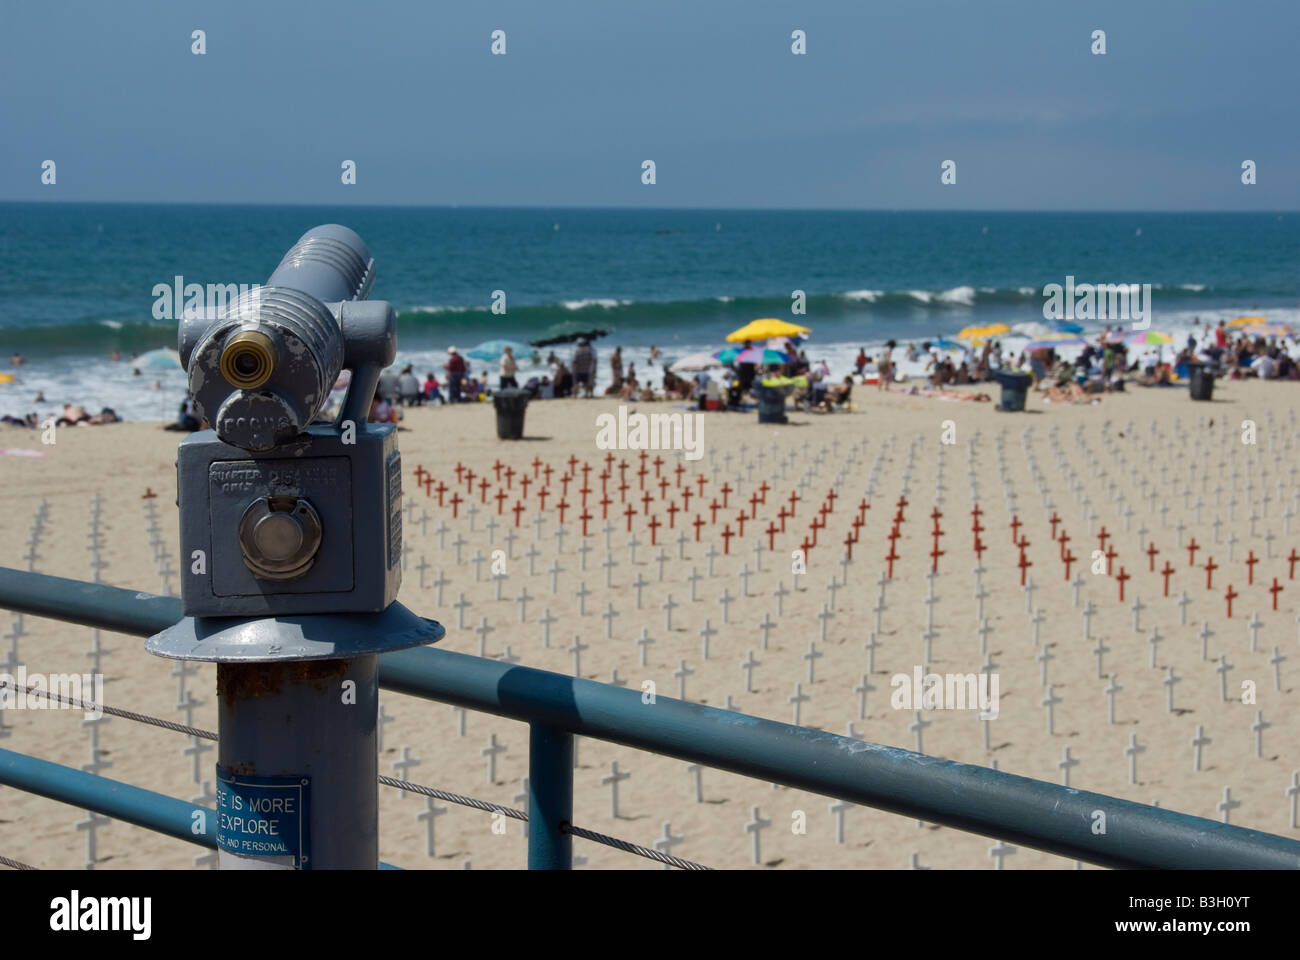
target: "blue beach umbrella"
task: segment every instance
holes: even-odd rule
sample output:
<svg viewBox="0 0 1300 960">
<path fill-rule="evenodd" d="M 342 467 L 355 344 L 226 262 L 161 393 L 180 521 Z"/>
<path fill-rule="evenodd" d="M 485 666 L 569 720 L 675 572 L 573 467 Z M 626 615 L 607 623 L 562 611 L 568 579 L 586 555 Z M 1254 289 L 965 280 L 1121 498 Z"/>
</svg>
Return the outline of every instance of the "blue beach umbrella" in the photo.
<svg viewBox="0 0 1300 960">
<path fill-rule="evenodd" d="M 487 362 L 498 360 L 504 352 L 506 347 L 510 347 L 516 358 L 532 354 L 532 348 L 520 342 L 503 339 L 484 341 L 465 353 L 469 357 Z"/>
</svg>

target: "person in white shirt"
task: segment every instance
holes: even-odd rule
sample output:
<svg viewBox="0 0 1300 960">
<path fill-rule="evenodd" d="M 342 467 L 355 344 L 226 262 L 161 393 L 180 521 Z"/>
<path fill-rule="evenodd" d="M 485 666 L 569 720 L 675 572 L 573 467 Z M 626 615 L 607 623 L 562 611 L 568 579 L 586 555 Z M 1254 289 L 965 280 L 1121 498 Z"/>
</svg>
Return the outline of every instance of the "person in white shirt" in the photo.
<svg viewBox="0 0 1300 960">
<path fill-rule="evenodd" d="M 517 388 L 518 384 L 515 377 L 517 370 L 517 364 L 510 346 L 506 346 L 499 361 L 499 389 Z"/>
</svg>

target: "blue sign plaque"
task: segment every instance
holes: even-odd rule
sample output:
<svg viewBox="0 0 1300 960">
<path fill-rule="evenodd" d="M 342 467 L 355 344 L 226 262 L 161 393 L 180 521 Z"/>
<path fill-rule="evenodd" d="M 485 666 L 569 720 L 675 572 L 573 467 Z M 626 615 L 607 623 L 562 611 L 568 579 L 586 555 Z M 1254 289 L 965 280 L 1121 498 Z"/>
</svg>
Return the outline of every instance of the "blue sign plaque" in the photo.
<svg viewBox="0 0 1300 960">
<path fill-rule="evenodd" d="M 219 769 L 217 777 L 217 843 L 219 848 L 242 856 L 282 859 L 282 863 L 301 869 L 310 868 L 309 819 L 310 781 L 308 777 L 270 777 L 235 774 Z"/>
</svg>

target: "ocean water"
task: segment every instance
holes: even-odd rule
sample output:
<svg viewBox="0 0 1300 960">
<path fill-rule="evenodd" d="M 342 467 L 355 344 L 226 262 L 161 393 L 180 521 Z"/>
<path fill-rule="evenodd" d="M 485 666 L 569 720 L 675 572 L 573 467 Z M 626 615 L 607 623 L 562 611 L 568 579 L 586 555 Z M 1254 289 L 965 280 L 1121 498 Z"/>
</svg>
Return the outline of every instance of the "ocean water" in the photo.
<svg viewBox="0 0 1300 960">
<path fill-rule="evenodd" d="M 757 317 L 780 316 L 812 328 L 808 357 L 827 361 L 834 376 L 848 371 L 859 348 L 951 336 L 969 324 L 1042 322 L 1043 286 L 1074 276 L 1077 282 L 1152 284 L 1152 328 L 1184 340 L 1194 320 L 1252 314 L 1300 323 L 1300 214 L 988 213 L 191 206 L 55 204 L 0 204 L 0 367 L 19 376 L 18 382 L 0 386 L 0 413 L 53 412 L 64 402 L 112 407 L 128 419 L 172 419 L 186 388 L 180 370 L 141 370 L 107 359 L 175 344 L 175 321 L 155 318 L 155 284 L 261 284 L 301 233 L 318 223 L 339 222 L 354 228 L 369 245 L 379 276 L 371 296 L 392 301 L 398 314 L 399 360 L 439 374 L 448 344 L 464 351 L 492 337 L 528 340 L 570 331 L 604 329 L 608 334 L 596 342 L 601 382 L 608 381 L 608 353 L 618 344 L 643 379 L 658 380 L 659 370 L 646 365 L 651 344 L 667 359 L 722 346 L 727 332 Z M 806 315 L 791 316 L 794 290 L 806 292 Z M 15 372 L 6 366 L 11 352 L 21 351 L 30 362 Z M 494 290 L 506 293 L 505 315 L 490 310 Z"/>
</svg>

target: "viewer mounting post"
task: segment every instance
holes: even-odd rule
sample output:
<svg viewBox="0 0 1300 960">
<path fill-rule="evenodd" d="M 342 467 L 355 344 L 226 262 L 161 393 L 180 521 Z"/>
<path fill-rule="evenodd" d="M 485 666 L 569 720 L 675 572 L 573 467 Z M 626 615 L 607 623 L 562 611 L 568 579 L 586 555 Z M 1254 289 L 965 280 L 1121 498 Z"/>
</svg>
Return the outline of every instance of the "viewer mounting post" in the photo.
<svg viewBox="0 0 1300 960">
<path fill-rule="evenodd" d="M 395 603 L 401 579 L 401 466 L 394 425 L 367 422 L 380 371 L 396 356 L 394 314 L 388 302 L 368 301 L 375 265 L 359 235 L 337 224 L 311 229 L 290 249 L 265 286 L 251 289 L 216 316 L 188 316 L 179 322 L 179 350 L 199 416 L 213 426 L 183 440 L 177 456 L 184 619 L 146 641 L 148 651 L 167 658 L 216 662 L 219 709 L 216 834 L 222 869 L 378 868 L 377 777 L 378 654 L 437 641 L 444 629 Z M 315 422 L 343 369 L 352 376 L 336 421 Z"/>
</svg>

